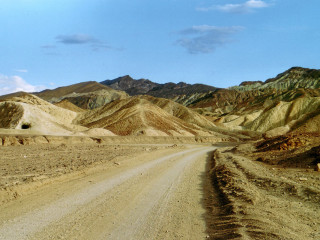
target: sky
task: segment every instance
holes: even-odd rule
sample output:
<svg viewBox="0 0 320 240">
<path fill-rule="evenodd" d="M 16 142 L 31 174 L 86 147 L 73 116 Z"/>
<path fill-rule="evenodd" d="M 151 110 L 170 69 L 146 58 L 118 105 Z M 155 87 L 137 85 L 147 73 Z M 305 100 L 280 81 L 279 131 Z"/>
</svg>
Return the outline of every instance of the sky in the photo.
<svg viewBox="0 0 320 240">
<path fill-rule="evenodd" d="M 200 83 L 223 88 L 238 85 L 243 81 L 266 80 L 294 66 L 318 69 L 320 52 L 320 0 L 303 1 L 299 0 L 160 0 L 156 1 L 142 0 L 0 0 L 0 95 L 18 91 L 33 92 L 88 81 L 101 81 L 127 75 L 136 79 L 145 78 L 158 83 L 175 82 Z"/>
</svg>

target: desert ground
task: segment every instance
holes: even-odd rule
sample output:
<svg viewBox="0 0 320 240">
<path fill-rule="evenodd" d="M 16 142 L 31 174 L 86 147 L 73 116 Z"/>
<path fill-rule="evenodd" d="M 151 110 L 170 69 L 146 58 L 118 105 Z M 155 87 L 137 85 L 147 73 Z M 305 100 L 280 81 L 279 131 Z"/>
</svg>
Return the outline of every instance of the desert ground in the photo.
<svg viewBox="0 0 320 240">
<path fill-rule="evenodd" d="M 320 187 L 320 175 L 312 168 L 305 166 L 293 167 L 284 162 L 278 163 L 270 160 L 277 154 L 276 149 L 272 152 L 260 152 L 256 150 L 265 147 L 266 142 L 229 142 L 219 143 L 212 138 L 176 137 L 90 137 L 24 136 L 3 134 L 1 150 L 0 211 L 0 239 L 240 239 L 320 239 L 320 211 L 319 205 Z"/>
<path fill-rule="evenodd" d="M 203 204 L 202 183 L 206 160 L 214 148 L 211 144 L 131 144 L 113 144 L 93 143 L 65 144 L 62 139 L 62 143 L 23 145 L 2 147 L 2 158 L 3 174 L 1 178 L 2 196 L 0 239 L 189 239 L 206 238 L 206 223 L 204 219 L 205 211 Z"/>
</svg>

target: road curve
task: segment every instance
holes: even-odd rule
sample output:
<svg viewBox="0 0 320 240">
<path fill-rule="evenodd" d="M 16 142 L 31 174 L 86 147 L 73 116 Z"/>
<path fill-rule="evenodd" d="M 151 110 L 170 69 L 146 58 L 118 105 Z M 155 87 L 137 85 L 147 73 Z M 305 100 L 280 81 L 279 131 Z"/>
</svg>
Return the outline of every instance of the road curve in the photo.
<svg viewBox="0 0 320 240">
<path fill-rule="evenodd" d="M 205 209 L 202 204 L 203 192 L 202 193 L 203 176 L 208 155 L 214 148 L 197 146 L 169 153 L 165 152 L 156 154 L 152 152 L 148 155 L 149 160 L 142 163 L 128 167 L 118 168 L 102 174 L 85 177 L 67 182 L 62 185 L 49 188 L 45 191 L 20 199 L 20 203 L 16 201 L 0 208 L 0 239 L 8 240 L 53 239 L 140 239 L 206 239 Z"/>
</svg>

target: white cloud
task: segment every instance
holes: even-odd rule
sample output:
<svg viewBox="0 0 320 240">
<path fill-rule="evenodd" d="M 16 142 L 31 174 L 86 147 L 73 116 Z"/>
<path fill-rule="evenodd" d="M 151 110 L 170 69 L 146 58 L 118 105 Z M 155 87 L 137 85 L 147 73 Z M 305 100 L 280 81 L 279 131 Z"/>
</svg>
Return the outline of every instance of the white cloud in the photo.
<svg viewBox="0 0 320 240">
<path fill-rule="evenodd" d="M 197 26 L 194 26 L 190 28 L 184 29 L 178 33 L 184 37 L 179 39 L 176 43 L 181 46 L 185 48 L 190 54 L 209 53 L 213 52 L 217 47 L 223 45 L 232 41 L 231 36 L 236 33 L 243 30 L 245 28 L 240 26 L 225 27 L 221 27 L 206 25 L 201 25 Z"/>
<path fill-rule="evenodd" d="M 0 73 L 0 95 L 4 95 L 7 94 L 21 91 L 28 92 L 35 92 L 43 90 L 46 87 L 42 86 L 35 86 L 28 83 L 22 78 L 18 76 L 9 76 L 1 75 Z"/>
<path fill-rule="evenodd" d="M 265 2 L 266 1 L 258 0 L 249 0 L 245 2 L 238 4 L 231 4 L 219 5 L 215 5 L 210 7 L 204 8 L 197 8 L 198 11 L 205 11 L 218 10 L 223 12 L 232 13 L 248 13 L 253 11 L 253 9 L 265 8 L 270 6 L 271 5 Z"/>
</svg>

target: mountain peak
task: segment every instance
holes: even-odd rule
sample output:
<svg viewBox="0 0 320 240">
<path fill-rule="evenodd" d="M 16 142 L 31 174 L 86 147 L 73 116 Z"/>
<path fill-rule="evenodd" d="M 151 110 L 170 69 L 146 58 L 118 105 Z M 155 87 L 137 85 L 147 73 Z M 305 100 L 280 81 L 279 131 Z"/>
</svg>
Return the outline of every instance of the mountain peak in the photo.
<svg viewBox="0 0 320 240">
<path fill-rule="evenodd" d="M 147 79 L 142 78 L 137 80 L 133 79 L 129 75 L 125 75 L 125 76 L 117 78 L 113 80 L 107 80 L 100 83 L 117 90 L 121 90 L 127 92 L 130 96 L 139 95 L 149 95 L 157 97 L 172 98 L 179 95 L 188 95 L 196 93 L 204 93 L 216 90 L 216 88 L 211 86 L 200 84 L 190 84 L 183 82 L 175 83 L 169 82 L 162 84 L 156 83 L 151 81 Z"/>
<path fill-rule="evenodd" d="M 257 84 L 261 85 L 264 83 L 261 81 L 245 81 L 239 84 L 241 85 L 238 86 L 243 86 L 256 85 Z"/>
<path fill-rule="evenodd" d="M 119 77 L 113 80 L 106 80 L 100 83 L 102 84 L 109 87 L 113 88 L 113 89 L 125 91 L 130 95 L 138 95 L 147 93 L 149 91 L 158 85 L 158 84 L 151 81 L 147 79 L 140 79 L 136 80 L 131 77 L 132 76 L 127 75 L 120 77 Z"/>
<path fill-rule="evenodd" d="M 134 79 L 129 75 L 125 75 L 121 77 L 119 77 L 113 80 L 133 80 L 134 82 Z"/>
</svg>

